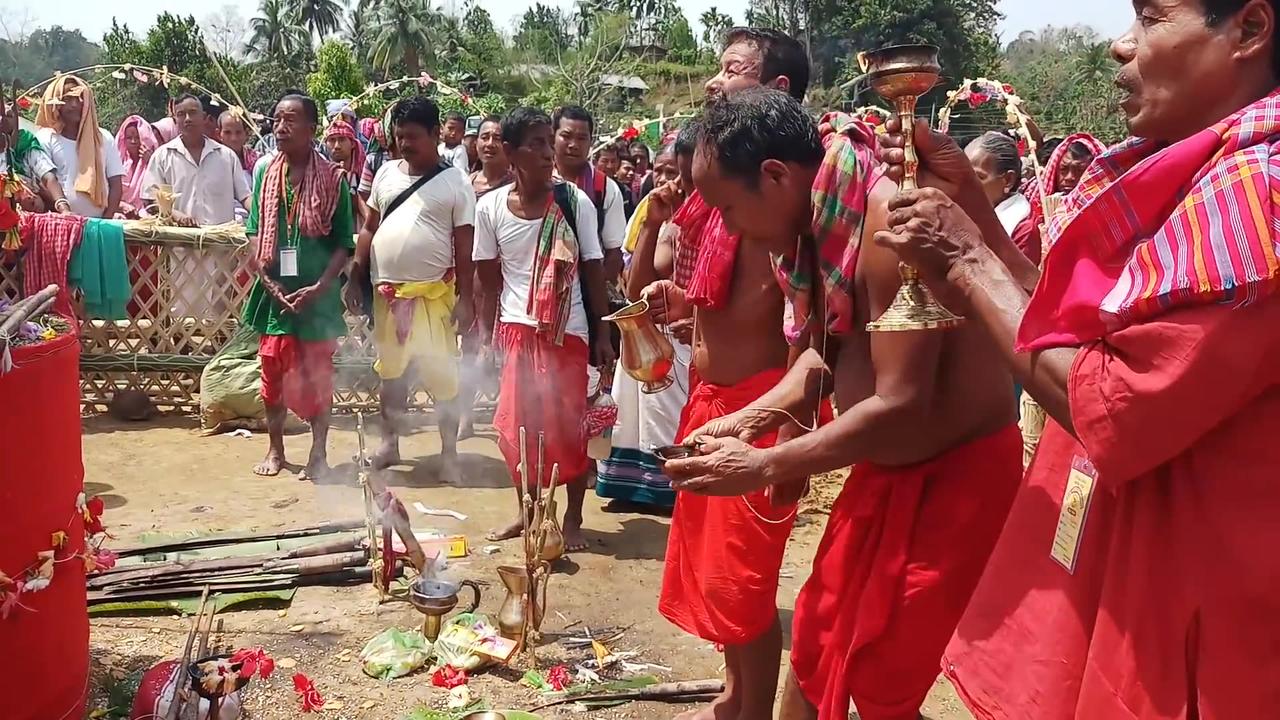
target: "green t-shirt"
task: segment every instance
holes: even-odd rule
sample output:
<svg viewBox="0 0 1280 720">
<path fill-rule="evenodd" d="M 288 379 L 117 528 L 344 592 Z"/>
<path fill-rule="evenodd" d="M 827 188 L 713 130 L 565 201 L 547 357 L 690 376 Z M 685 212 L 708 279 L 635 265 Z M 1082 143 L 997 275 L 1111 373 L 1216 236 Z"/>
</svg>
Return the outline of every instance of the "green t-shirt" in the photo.
<svg viewBox="0 0 1280 720">
<path fill-rule="evenodd" d="M 256 279 L 242 311 L 242 322 L 265 335 L 293 335 L 305 342 L 339 338 L 347 333 L 340 293 L 340 280 L 336 280 L 298 314 L 284 312 L 266 291 L 260 279 Z M 300 237 L 297 243 L 297 261 L 298 273 L 296 277 L 279 277 L 279 253 L 281 248 L 293 246 L 287 227 L 286 210 L 288 199 L 281 204 L 277 220 L 279 224 L 276 258 L 270 273 L 287 294 L 317 282 L 325 271 L 336 248 L 354 250 L 354 221 L 351 203 L 341 201 L 336 204 L 329 235 L 325 237 Z M 246 223 L 246 235 L 253 236 L 258 234 L 262 188 L 267 164 L 262 164 L 255 175 L 250 213 Z M 346 198 L 351 194 L 345 179 L 340 182 L 339 197 Z"/>
</svg>

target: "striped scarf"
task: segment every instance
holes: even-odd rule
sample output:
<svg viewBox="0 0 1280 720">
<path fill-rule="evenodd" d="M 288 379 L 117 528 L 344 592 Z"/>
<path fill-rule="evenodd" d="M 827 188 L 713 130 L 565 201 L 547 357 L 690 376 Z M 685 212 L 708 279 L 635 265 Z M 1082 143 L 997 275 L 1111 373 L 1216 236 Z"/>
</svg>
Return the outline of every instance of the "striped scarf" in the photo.
<svg viewBox="0 0 1280 720">
<path fill-rule="evenodd" d="M 788 302 L 784 332 L 789 343 L 794 345 L 802 340 L 813 306 L 812 294 L 821 281 L 826 307 L 826 329 L 833 334 L 846 333 L 854 327 L 853 283 L 869 192 L 881 175 L 874 154 L 874 128 L 843 113 L 829 113 L 822 118 L 819 129 L 826 153 L 812 186 L 812 238 L 801 238 L 794 256 L 773 255 L 775 274 Z"/>
<path fill-rule="evenodd" d="M 1276 242 L 1280 222 L 1280 89 L 1205 130 L 1168 147 L 1144 139 L 1130 139 L 1096 159 L 1058 213 L 1050 218 L 1049 235 L 1053 243 L 1038 286 L 1019 328 L 1019 351 L 1080 345 L 1183 306 L 1225 302 L 1237 307 L 1248 305 L 1275 291 L 1280 271 Z"/>
<path fill-rule="evenodd" d="M 297 191 L 295 220 L 300 236 L 317 238 L 329 236 L 343 178 L 343 169 L 314 152 L 309 157 L 309 161 Z M 258 235 L 259 241 L 258 260 L 264 268 L 271 268 L 275 263 L 280 231 L 279 217 L 287 194 L 289 166 L 285 153 L 276 153 L 266 169 L 261 188 Z"/>
<path fill-rule="evenodd" d="M 532 286 L 525 311 L 536 321 L 538 332 L 548 335 L 556 345 L 562 345 L 572 306 L 572 292 L 578 267 L 578 243 L 572 227 L 555 199 L 553 193 L 539 228 L 532 269 Z"/>
<path fill-rule="evenodd" d="M 695 191 L 683 203 L 673 216 L 672 222 L 681 229 L 681 238 L 692 247 L 696 257 L 686 291 L 689 301 L 701 308 L 710 309 L 719 309 L 725 306 L 729 299 L 731 282 L 739 244 L 739 237 L 728 232 L 719 210 L 706 203 L 699 192 Z"/>
</svg>

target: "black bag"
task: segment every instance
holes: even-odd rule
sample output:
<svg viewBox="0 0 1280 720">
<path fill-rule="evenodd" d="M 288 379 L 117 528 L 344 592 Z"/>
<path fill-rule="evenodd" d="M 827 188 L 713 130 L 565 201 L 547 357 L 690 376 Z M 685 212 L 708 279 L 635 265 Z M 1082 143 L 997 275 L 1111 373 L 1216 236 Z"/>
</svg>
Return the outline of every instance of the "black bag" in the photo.
<svg viewBox="0 0 1280 720">
<path fill-rule="evenodd" d="M 393 199 L 388 205 L 386 210 L 382 215 L 383 221 L 419 190 L 445 170 L 450 169 L 451 165 L 442 162 L 429 170 Z M 373 290 L 370 272 L 370 268 L 366 268 L 366 275 L 361 278 L 362 284 L 362 300 L 363 308 L 368 319 L 369 326 L 372 330 L 374 325 L 373 308 Z"/>
</svg>

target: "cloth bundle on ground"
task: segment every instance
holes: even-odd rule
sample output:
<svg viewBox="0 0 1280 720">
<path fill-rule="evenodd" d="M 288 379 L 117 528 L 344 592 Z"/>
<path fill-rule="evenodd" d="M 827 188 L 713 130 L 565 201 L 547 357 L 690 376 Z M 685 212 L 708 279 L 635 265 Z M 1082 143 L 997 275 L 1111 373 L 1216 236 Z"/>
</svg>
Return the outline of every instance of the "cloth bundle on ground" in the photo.
<svg viewBox="0 0 1280 720">
<path fill-rule="evenodd" d="M 265 428 L 265 408 L 260 394 L 261 372 L 258 356 L 259 344 L 259 333 L 248 325 L 241 325 L 231 338 L 204 367 L 200 381 L 200 404 L 202 428 L 210 434 L 238 429 L 260 430 Z"/>
</svg>

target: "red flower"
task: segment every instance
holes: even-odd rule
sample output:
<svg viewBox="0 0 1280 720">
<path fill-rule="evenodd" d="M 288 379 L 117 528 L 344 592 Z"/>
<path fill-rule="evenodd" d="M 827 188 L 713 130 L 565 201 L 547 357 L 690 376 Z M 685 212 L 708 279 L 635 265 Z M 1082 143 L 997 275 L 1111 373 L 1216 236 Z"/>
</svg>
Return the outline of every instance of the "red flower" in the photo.
<svg viewBox="0 0 1280 720">
<path fill-rule="evenodd" d="M 570 684 L 571 680 L 567 667 L 563 665 L 557 665 L 549 670 L 546 677 L 549 684 L 557 691 L 562 691 Z"/>
<path fill-rule="evenodd" d="M 471 96 L 466 93 L 461 93 L 460 98 L 461 102 L 466 105 L 472 105 L 472 100 Z"/>
<path fill-rule="evenodd" d="M 240 676 L 245 677 L 252 677 L 256 672 L 260 678 L 265 679 L 271 675 L 275 667 L 274 660 L 266 654 L 262 647 L 239 649 L 231 658 L 231 663 L 241 663 Z"/>
<path fill-rule="evenodd" d="M 11 202 L 6 199 L 0 200 L 0 231 L 6 231 L 17 226 L 21 218 Z"/>
<path fill-rule="evenodd" d="M 377 287 L 378 294 L 389 302 L 396 298 L 396 289 L 394 285 L 389 283 L 380 283 Z"/>
<path fill-rule="evenodd" d="M 863 121 L 874 127 L 880 126 L 883 122 L 881 117 L 873 113 L 868 113 L 863 117 Z"/>
<path fill-rule="evenodd" d="M 87 501 L 84 512 L 85 528 L 86 534 L 90 536 L 105 532 L 105 529 L 101 522 L 101 516 L 104 511 L 104 503 L 102 499 L 95 496 Z"/>
<path fill-rule="evenodd" d="M 316 689 L 312 681 L 304 673 L 298 673 L 293 676 L 293 683 L 301 704 L 301 712 L 308 713 L 320 710 L 324 707 L 325 702 Z"/>
<path fill-rule="evenodd" d="M 433 673 L 431 678 L 433 686 L 449 689 L 468 684 L 468 677 L 466 671 L 453 668 L 451 665 L 444 665 Z"/>
<path fill-rule="evenodd" d="M 638 138 L 640 134 L 639 130 L 633 126 L 624 130 L 622 134 L 622 138 L 626 140 L 632 140 Z"/>
<path fill-rule="evenodd" d="M 1015 94 L 1015 91 L 1012 85 L 1006 83 L 1002 85 L 1002 89 L 1005 94 Z"/>
<path fill-rule="evenodd" d="M 1028 152 L 1028 146 L 1025 138 L 1019 138 L 1017 145 L 1018 152 L 1020 156 L 1026 156 Z"/>
<path fill-rule="evenodd" d="M 968 103 L 970 107 L 975 109 L 988 101 L 990 97 L 984 93 L 978 92 L 974 92 L 969 95 L 968 99 Z"/>
<path fill-rule="evenodd" d="M 29 109 L 32 105 L 31 99 L 25 96 L 23 96 L 18 98 L 16 102 L 19 109 L 24 111 Z"/>
</svg>

